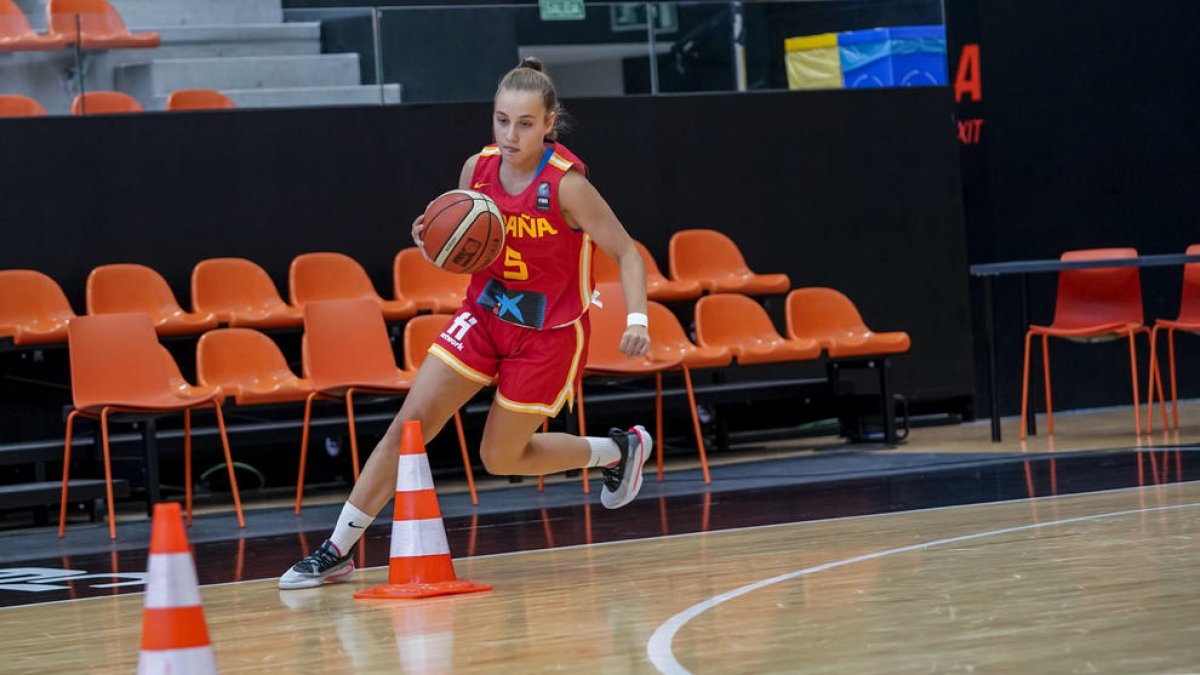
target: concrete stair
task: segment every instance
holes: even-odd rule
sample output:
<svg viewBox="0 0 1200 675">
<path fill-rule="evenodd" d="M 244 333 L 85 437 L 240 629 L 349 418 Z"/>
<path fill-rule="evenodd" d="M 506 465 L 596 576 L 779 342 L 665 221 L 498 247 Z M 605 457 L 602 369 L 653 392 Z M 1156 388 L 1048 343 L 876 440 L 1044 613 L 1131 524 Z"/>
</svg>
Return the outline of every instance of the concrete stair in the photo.
<svg viewBox="0 0 1200 675">
<path fill-rule="evenodd" d="M 299 55 L 178 59 L 155 59 L 146 63 L 123 65 L 116 69 L 114 81 L 117 88 L 143 102 L 179 89 L 206 88 L 225 90 L 359 85 L 360 81 L 358 54 L 328 54 L 324 55 Z"/>
<path fill-rule="evenodd" d="M 282 0 L 110 0 L 133 32 L 158 31 L 163 43 L 156 49 L 85 52 L 84 69 L 87 90 L 113 89 L 130 94 L 150 110 L 161 109 L 170 91 L 187 88 L 214 88 L 227 94 L 241 107 L 289 107 L 399 103 L 401 95 L 400 85 L 363 85 L 358 54 L 321 54 L 321 24 L 317 22 L 283 23 Z M 53 114 L 65 114 L 77 85 L 68 76 L 74 66 L 72 50 L 19 54 L 0 61 L 0 78 L 6 92 L 23 93 L 39 100 Z M 44 28 L 46 0 L 15 0 L 35 27 Z"/>
</svg>

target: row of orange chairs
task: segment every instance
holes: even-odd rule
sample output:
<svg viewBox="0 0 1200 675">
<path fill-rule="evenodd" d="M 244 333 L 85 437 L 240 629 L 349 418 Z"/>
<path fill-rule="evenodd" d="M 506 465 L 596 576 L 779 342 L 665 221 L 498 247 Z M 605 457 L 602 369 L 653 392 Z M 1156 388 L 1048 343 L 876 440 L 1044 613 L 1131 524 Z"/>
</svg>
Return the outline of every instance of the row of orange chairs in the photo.
<svg viewBox="0 0 1200 675">
<path fill-rule="evenodd" d="M 73 423 L 78 416 L 100 419 L 108 499 L 110 536 L 115 538 L 107 419 L 114 413 L 159 413 L 182 410 L 185 415 L 185 502 L 191 522 L 191 409 L 215 408 L 227 464 L 233 466 L 221 406 L 230 397 L 238 406 L 305 401 L 295 510 L 301 511 L 312 404 L 318 396 L 345 401 L 350 434 L 353 475 L 357 481 L 359 466 L 353 403 L 355 393 L 402 394 L 409 389 L 429 347 L 452 316 L 446 313 L 416 317 L 405 325 L 402 368 L 397 366 L 380 306 L 370 299 L 315 301 L 304 306 L 303 377 L 296 377 L 272 339 L 248 328 L 215 329 L 204 334 L 197 343 L 197 387 L 186 382 L 168 351 L 160 345 L 149 317 L 135 312 L 74 318 L 68 328 L 74 409 L 67 420 L 59 536 L 64 535 Z M 657 302 L 650 302 L 652 352 L 641 359 L 624 356 L 617 347 L 626 316 L 619 284 L 607 283 L 597 288 L 605 301 L 592 308 L 593 333 L 585 369 L 587 376 L 654 375 L 656 379 L 656 431 L 662 447 L 662 373 L 673 370 L 683 372 L 704 480 L 711 481 L 690 375 L 691 369 L 729 366 L 730 362 L 759 363 L 815 359 L 824 351 L 832 358 L 907 351 L 910 342 L 904 333 L 874 334 L 868 330 L 850 300 L 830 288 L 795 289 L 788 297 L 788 338 L 778 335 L 761 305 L 742 295 L 718 294 L 702 298 L 696 305 L 697 345 L 692 343 L 671 311 Z M 478 503 L 461 417 L 456 413 L 455 424 L 472 502 Z M 230 477 L 239 525 L 245 526 L 235 478 L 230 467 Z M 587 433 L 582 391 L 577 403 L 581 433 Z M 663 479 L 661 452 L 657 478 Z"/>
<path fill-rule="evenodd" d="M 1054 319 L 1050 325 L 1030 325 L 1025 335 L 1020 436 L 1023 441 L 1027 433 L 1030 352 L 1033 337 L 1041 336 L 1048 433 L 1054 434 L 1048 341 L 1052 337 L 1083 343 L 1106 341 L 1125 338 L 1129 344 L 1135 428 L 1135 434 L 1142 434 L 1135 337 L 1140 334 L 1149 335 L 1150 349 L 1146 434 L 1151 432 L 1154 396 L 1157 390 L 1164 428 L 1167 424 L 1157 346 L 1159 330 L 1165 330 L 1168 336 L 1173 426 L 1178 429 L 1178 414 L 1174 338 L 1177 331 L 1200 333 L 1200 263 L 1185 264 L 1180 310 L 1176 319 L 1158 319 L 1152 329 L 1146 326 L 1140 282 L 1140 268 L 1134 267 L 1097 268 L 1060 271 L 1058 277 Z M 1060 259 L 1065 262 L 1137 258 L 1138 250 L 1131 248 L 1072 250 L 1064 253 Z M 1187 247 L 1186 255 L 1200 255 L 1200 244 Z"/>
<path fill-rule="evenodd" d="M 388 320 L 407 319 L 421 310 L 443 312 L 456 310 L 464 296 L 469 276 L 448 273 L 425 261 L 416 248 L 401 250 L 393 261 L 394 300 L 380 298 L 362 265 L 341 253 L 310 253 L 295 257 L 289 268 L 290 303 L 285 303 L 266 271 L 251 261 L 239 258 L 217 258 L 200 261 L 192 270 L 191 284 L 193 312 L 183 310 L 163 276 L 147 266 L 132 264 L 101 265 L 90 272 L 85 286 L 88 315 L 134 312 L 148 314 L 160 335 L 201 333 L 222 323 L 232 326 L 264 328 L 296 327 L 303 322 L 302 306 L 311 301 L 361 297 L 376 302 Z M 60 286 L 45 274 L 31 270 L 0 270 L 0 337 L 11 337 L 16 345 L 50 344 L 66 340 L 68 322 L 76 316 Z"/>
<path fill-rule="evenodd" d="M 143 112 L 144 108 L 137 100 L 124 93 L 112 91 L 93 91 L 78 95 L 73 100 L 70 114 L 77 115 L 115 114 Z M 187 89 L 174 91 L 168 97 L 165 108 L 169 111 L 236 109 L 235 103 L 219 91 L 208 89 Z M 0 117 L 38 117 L 47 115 L 45 108 L 37 101 L 26 96 L 11 94 L 0 94 Z"/>
<path fill-rule="evenodd" d="M 301 325 L 301 305 L 320 299 L 363 298 L 377 302 L 388 320 L 404 320 L 420 311 L 454 312 L 463 301 L 469 277 L 446 272 L 427 262 L 416 248 L 401 249 L 393 261 L 393 300 L 380 297 L 363 267 L 351 257 L 330 251 L 298 255 L 289 266 L 290 304 L 284 302 L 266 271 L 251 261 L 239 258 L 207 259 L 194 266 L 191 277 L 192 313 L 182 309 L 164 278 L 148 266 L 132 264 L 101 265 L 90 272 L 86 284 L 87 314 L 142 312 L 150 315 L 160 334 L 199 333 L 221 324 L 273 328 Z M 755 294 L 785 292 L 791 283 L 785 274 L 756 274 L 749 270 L 739 249 L 727 236 L 713 230 L 683 230 L 672 236 L 669 250 L 672 279 L 665 278 L 644 245 L 636 244 L 646 264 L 649 299 L 665 302 L 696 299 L 705 291 Z M 0 337 L 12 337 L 16 345 L 64 342 L 67 323 L 75 314 L 60 287 L 49 277 L 33 270 L 0 270 Z M 598 283 L 619 281 L 615 262 L 600 251 L 595 255 L 595 276 Z"/>
<path fill-rule="evenodd" d="M 139 48 L 154 48 L 160 46 L 160 36 L 154 32 L 133 33 L 128 30 L 118 12 L 105 0 L 50 0 L 47 4 L 47 34 L 36 33 L 23 13 L 13 0 L 0 0 L 0 52 L 57 50 L 77 43 L 80 49 L 93 50 Z"/>
<path fill-rule="evenodd" d="M 428 348 L 451 317 L 447 314 L 417 317 L 405 325 L 403 368 L 397 366 L 383 317 L 376 305 L 364 299 L 316 302 L 304 307 L 304 377 L 295 376 L 271 337 L 250 328 L 231 328 L 209 331 L 197 342 L 197 386 L 186 381 L 170 353 L 159 343 L 152 324 L 144 314 L 128 313 L 79 317 L 69 322 L 69 345 L 73 409 L 67 418 L 59 534 L 64 536 L 74 421 L 79 415 L 99 420 L 108 500 L 110 537 L 116 538 L 107 422 L 112 414 L 150 414 L 183 411 L 185 435 L 185 501 L 189 524 L 191 520 L 191 410 L 214 408 L 229 472 L 238 526 L 245 526 L 221 405 L 230 397 L 238 406 L 305 401 L 296 504 L 297 515 L 301 508 L 312 403 L 318 396 L 346 401 L 354 479 L 358 478 L 359 466 L 352 397 L 357 393 L 402 394 L 408 390 Z M 478 503 L 460 415 L 454 415 L 472 502 Z"/>
</svg>

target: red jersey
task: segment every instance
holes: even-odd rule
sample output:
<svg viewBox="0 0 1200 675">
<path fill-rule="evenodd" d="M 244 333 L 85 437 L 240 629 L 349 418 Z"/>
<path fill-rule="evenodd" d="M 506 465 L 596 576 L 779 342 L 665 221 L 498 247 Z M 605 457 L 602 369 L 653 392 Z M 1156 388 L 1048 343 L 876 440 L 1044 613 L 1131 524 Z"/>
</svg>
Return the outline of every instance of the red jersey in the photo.
<svg viewBox="0 0 1200 675">
<path fill-rule="evenodd" d="M 562 327 L 575 321 L 586 311 L 591 301 L 593 284 L 591 262 L 593 245 L 588 234 L 569 226 L 560 208 L 559 185 L 568 171 L 574 169 L 586 175 L 586 165 L 562 145 L 548 142 L 541 167 L 527 188 L 517 195 L 510 195 L 502 186 L 499 174 L 502 157 L 497 145 L 485 146 L 479 154 L 471 180 L 471 189 L 484 193 L 494 200 L 505 218 L 505 246 L 498 258 L 488 267 L 472 275 L 466 297 L 505 321 L 537 329 Z"/>
</svg>

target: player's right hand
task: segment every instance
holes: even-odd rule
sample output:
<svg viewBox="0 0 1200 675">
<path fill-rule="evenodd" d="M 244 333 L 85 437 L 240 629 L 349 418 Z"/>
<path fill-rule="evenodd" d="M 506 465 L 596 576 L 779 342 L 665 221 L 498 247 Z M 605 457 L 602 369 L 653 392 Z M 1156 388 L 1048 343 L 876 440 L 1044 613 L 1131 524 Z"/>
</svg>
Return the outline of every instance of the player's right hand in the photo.
<svg viewBox="0 0 1200 675">
<path fill-rule="evenodd" d="M 415 218 L 412 224 L 411 235 L 416 246 L 420 251 L 425 259 L 429 261 L 429 257 L 426 252 L 423 242 L 423 235 L 425 227 L 423 222 L 424 214 L 422 213 Z"/>
</svg>

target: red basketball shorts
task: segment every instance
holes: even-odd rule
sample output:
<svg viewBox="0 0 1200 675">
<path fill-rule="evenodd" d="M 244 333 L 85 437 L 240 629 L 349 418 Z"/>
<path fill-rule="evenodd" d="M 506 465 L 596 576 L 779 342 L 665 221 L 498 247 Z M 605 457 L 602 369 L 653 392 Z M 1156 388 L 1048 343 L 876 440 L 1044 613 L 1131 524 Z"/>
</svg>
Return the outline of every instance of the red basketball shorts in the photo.
<svg viewBox="0 0 1200 675">
<path fill-rule="evenodd" d="M 508 323 L 467 299 L 428 351 L 464 377 L 484 385 L 497 384 L 495 401 L 505 409 L 554 417 L 565 404 L 573 404 L 574 393 L 581 379 L 590 329 L 586 314 L 566 326 L 541 331 Z"/>
</svg>

